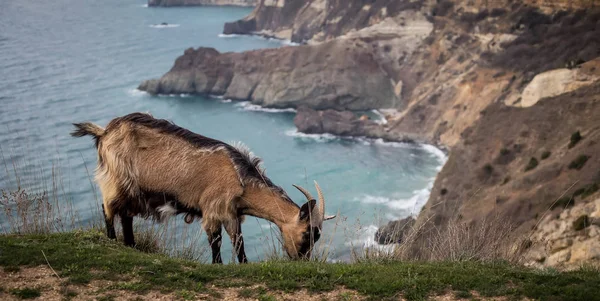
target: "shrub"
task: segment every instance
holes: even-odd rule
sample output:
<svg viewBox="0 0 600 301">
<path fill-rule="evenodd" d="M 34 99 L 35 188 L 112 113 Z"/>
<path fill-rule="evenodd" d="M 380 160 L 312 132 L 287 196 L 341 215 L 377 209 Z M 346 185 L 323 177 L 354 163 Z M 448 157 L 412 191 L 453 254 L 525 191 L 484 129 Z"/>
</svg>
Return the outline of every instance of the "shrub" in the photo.
<svg viewBox="0 0 600 301">
<path fill-rule="evenodd" d="M 446 192 L 448 192 L 446 188 L 442 188 L 440 192 L 440 193 L 442 196 L 446 194 L 448 193 Z"/>
<path fill-rule="evenodd" d="M 483 170 L 485 174 L 489 176 L 490 175 L 493 173 L 494 169 L 492 165 L 488 163 L 489 164 L 484 165 Z"/>
<path fill-rule="evenodd" d="M 504 156 L 510 154 L 510 150 L 506 148 L 502 148 L 500 151 L 500 155 Z"/>
<path fill-rule="evenodd" d="M 597 182 L 584 187 L 582 192 L 581 194 L 581 198 L 584 199 L 598 191 L 600 188 Z"/>
<path fill-rule="evenodd" d="M 569 196 L 564 196 L 559 199 L 551 205 L 551 209 L 559 208 L 565 208 L 573 206 L 575 203 L 573 197 Z"/>
<path fill-rule="evenodd" d="M 589 158 L 589 156 L 585 155 L 580 155 L 570 163 L 568 167 L 570 169 L 575 169 L 580 170 L 585 164 Z"/>
<path fill-rule="evenodd" d="M 502 183 L 502 185 L 503 185 L 507 184 L 510 180 L 510 177 L 506 176 L 508 177 L 505 177 Z"/>
<path fill-rule="evenodd" d="M 590 221 L 588 216 L 587 215 L 583 215 L 579 217 L 573 222 L 573 229 L 576 231 L 578 231 L 586 228 L 590 226 Z"/>
<path fill-rule="evenodd" d="M 538 165 L 538 160 L 534 157 L 532 157 L 529 161 L 525 168 L 525 171 L 528 171 L 533 169 L 537 167 Z"/>
<path fill-rule="evenodd" d="M 548 158 L 549 156 L 550 158 L 551 152 L 549 151 L 544 151 L 541 155 L 541 159 L 543 160 Z"/>
<path fill-rule="evenodd" d="M 10 293 L 15 296 L 21 299 L 33 299 L 37 298 L 41 296 L 41 293 L 39 289 L 28 288 L 25 288 L 21 289 L 14 289 L 10 290 Z"/>
<path fill-rule="evenodd" d="M 568 146 L 569 149 L 573 147 L 583 138 L 578 130 L 571 135 L 570 142 Z"/>
</svg>

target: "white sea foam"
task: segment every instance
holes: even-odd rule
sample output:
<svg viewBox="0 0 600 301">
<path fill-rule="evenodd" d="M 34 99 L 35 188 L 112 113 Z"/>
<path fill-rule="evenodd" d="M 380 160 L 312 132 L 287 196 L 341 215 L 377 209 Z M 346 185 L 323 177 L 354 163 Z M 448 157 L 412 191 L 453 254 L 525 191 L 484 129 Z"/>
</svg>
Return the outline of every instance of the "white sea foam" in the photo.
<svg viewBox="0 0 600 301">
<path fill-rule="evenodd" d="M 410 215 L 414 215 L 418 213 L 420 209 L 424 206 L 428 199 L 433 185 L 433 180 L 425 188 L 413 191 L 411 196 L 408 198 L 395 198 L 383 196 L 367 195 L 361 195 L 353 200 L 366 204 L 376 204 L 383 205 L 389 208 L 386 218 L 391 219 L 396 219 L 405 217 Z"/>
<path fill-rule="evenodd" d="M 287 131 L 286 130 L 285 135 L 297 138 L 303 140 L 311 140 L 319 142 L 325 142 L 332 141 L 340 138 L 336 136 L 331 134 L 326 133 L 324 134 L 308 134 L 296 131 L 298 130 L 296 129 L 291 129 Z"/>
<path fill-rule="evenodd" d="M 363 227 L 359 230 L 360 234 L 358 238 L 344 243 L 345 246 L 350 247 L 361 247 L 365 249 L 371 249 L 386 253 L 393 251 L 394 245 L 381 245 L 377 243 L 374 239 L 375 234 L 378 229 L 378 227 L 374 225 L 367 225 L 369 226 Z"/>
<path fill-rule="evenodd" d="M 281 109 L 271 108 L 265 108 L 258 105 L 252 104 L 252 103 L 248 101 L 244 101 L 236 104 L 235 106 L 240 108 L 245 111 L 257 111 L 271 113 L 293 112 L 296 112 L 296 110 L 292 108 Z"/>
<path fill-rule="evenodd" d="M 234 38 L 239 37 L 242 35 L 234 34 L 218 34 L 218 37 L 223 38 Z"/>
<path fill-rule="evenodd" d="M 179 24 L 151 24 L 153 25 L 149 25 L 149 27 L 154 28 L 162 29 L 163 28 L 173 28 L 178 27 L 181 25 Z"/>
<path fill-rule="evenodd" d="M 127 94 L 128 94 L 133 97 L 139 97 L 148 95 L 150 94 L 146 92 L 138 89 L 136 88 L 131 89 L 127 90 Z"/>
<path fill-rule="evenodd" d="M 232 99 L 220 99 L 219 101 L 223 103 L 228 103 L 232 102 Z"/>
<path fill-rule="evenodd" d="M 422 144 L 421 146 L 423 149 L 436 157 L 440 164 L 440 170 L 443 165 L 444 165 L 448 158 L 445 152 L 440 149 L 432 145 L 428 144 Z"/>
<path fill-rule="evenodd" d="M 271 42 L 277 42 L 283 45 L 290 46 L 297 46 L 301 44 L 293 42 L 291 40 L 279 39 L 278 38 L 266 37 L 259 34 L 250 35 L 230 34 L 218 34 L 218 37 L 227 39 L 234 38 L 249 37 L 257 39 L 264 40 Z"/>
<path fill-rule="evenodd" d="M 208 94 L 209 98 L 218 99 L 222 99 L 225 97 L 222 95 L 211 95 L 213 94 L 209 95 Z"/>
<path fill-rule="evenodd" d="M 141 7 L 148 8 L 148 4 L 144 4 L 142 5 L 141 6 Z"/>
</svg>

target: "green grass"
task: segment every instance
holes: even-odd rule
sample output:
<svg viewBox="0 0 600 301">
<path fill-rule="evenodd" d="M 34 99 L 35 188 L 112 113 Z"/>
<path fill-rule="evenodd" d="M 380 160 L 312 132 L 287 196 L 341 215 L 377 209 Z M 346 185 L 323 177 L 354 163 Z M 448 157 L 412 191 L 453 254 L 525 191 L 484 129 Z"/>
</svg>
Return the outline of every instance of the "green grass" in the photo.
<svg viewBox="0 0 600 301">
<path fill-rule="evenodd" d="M 35 288 L 26 288 L 28 287 L 21 289 L 14 289 L 10 290 L 10 293 L 14 296 L 20 299 L 33 299 L 41 296 L 41 292 L 39 289 Z"/>
<path fill-rule="evenodd" d="M 208 265 L 190 261 L 170 258 L 164 255 L 143 253 L 123 246 L 119 243 L 105 238 L 104 234 L 97 231 L 80 231 L 68 233 L 43 235 L 0 235 L 0 266 L 35 266 L 47 264 L 42 254 L 43 250 L 52 266 L 62 278 L 71 283 L 82 284 L 94 280 L 113 280 L 116 286 L 107 289 L 106 299 L 111 299 L 110 289 L 121 289 L 136 292 L 141 294 L 150 290 L 173 292 L 181 298 L 192 298 L 199 292 L 219 297 L 218 292 L 210 292 L 209 287 L 228 287 L 234 285 L 245 287 L 256 284 L 264 286 L 265 290 L 242 290 L 239 294 L 252 295 L 261 300 L 273 300 L 267 291 L 278 291 L 289 292 L 304 288 L 311 292 L 331 291 L 339 287 L 345 287 L 364 295 L 373 300 L 396 299 L 400 295 L 409 300 L 422 300 L 430 296 L 454 291 L 461 296 L 467 296 L 466 292 L 476 291 L 483 297 L 506 296 L 513 300 L 525 297 L 538 300 L 600 300 L 600 274 L 589 269 L 567 272 L 546 273 L 542 271 L 515 266 L 504 263 L 484 264 L 472 262 L 423 262 L 373 261 L 354 264 L 274 261 L 236 265 Z"/>
</svg>

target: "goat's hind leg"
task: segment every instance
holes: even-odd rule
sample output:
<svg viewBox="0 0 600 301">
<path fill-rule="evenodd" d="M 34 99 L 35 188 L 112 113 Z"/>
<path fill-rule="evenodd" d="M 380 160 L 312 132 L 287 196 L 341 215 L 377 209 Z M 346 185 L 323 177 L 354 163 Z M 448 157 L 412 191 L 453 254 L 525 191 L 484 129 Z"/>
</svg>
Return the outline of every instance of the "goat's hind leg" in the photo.
<svg viewBox="0 0 600 301">
<path fill-rule="evenodd" d="M 222 224 L 211 224 L 209 225 L 205 224 L 204 229 L 207 234 L 209 243 L 211 247 L 212 253 L 212 264 L 221 264 L 222 262 L 220 251 L 222 240 Z"/>
<path fill-rule="evenodd" d="M 125 245 L 131 247 L 135 247 L 135 243 L 133 231 L 133 217 L 129 216 L 126 212 L 121 212 L 120 215 L 123 230 L 124 242 Z"/>
<path fill-rule="evenodd" d="M 247 263 L 248 261 L 245 253 L 243 236 L 242 235 L 241 225 L 244 217 L 239 217 L 234 221 L 230 222 L 225 225 L 226 230 L 231 239 L 234 251 L 237 255 L 238 261 L 241 263 Z"/>
</svg>

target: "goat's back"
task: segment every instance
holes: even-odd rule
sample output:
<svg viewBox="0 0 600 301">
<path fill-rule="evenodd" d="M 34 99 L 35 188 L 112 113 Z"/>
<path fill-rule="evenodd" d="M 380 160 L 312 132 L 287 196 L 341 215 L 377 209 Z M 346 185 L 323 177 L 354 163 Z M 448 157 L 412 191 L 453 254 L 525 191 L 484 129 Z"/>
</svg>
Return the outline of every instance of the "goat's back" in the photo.
<svg viewBox="0 0 600 301">
<path fill-rule="evenodd" d="M 98 145 L 99 163 L 97 177 L 99 182 L 107 181 L 118 187 L 123 198 L 135 199 L 142 195 L 161 193 L 172 196 L 184 205 L 201 210 L 205 219 L 228 220 L 235 214 L 235 207 L 232 201 L 243 194 L 242 180 L 231 157 L 231 146 L 219 141 L 195 134 L 164 120 L 156 119 L 147 114 L 135 113 L 112 120 Z"/>
</svg>

